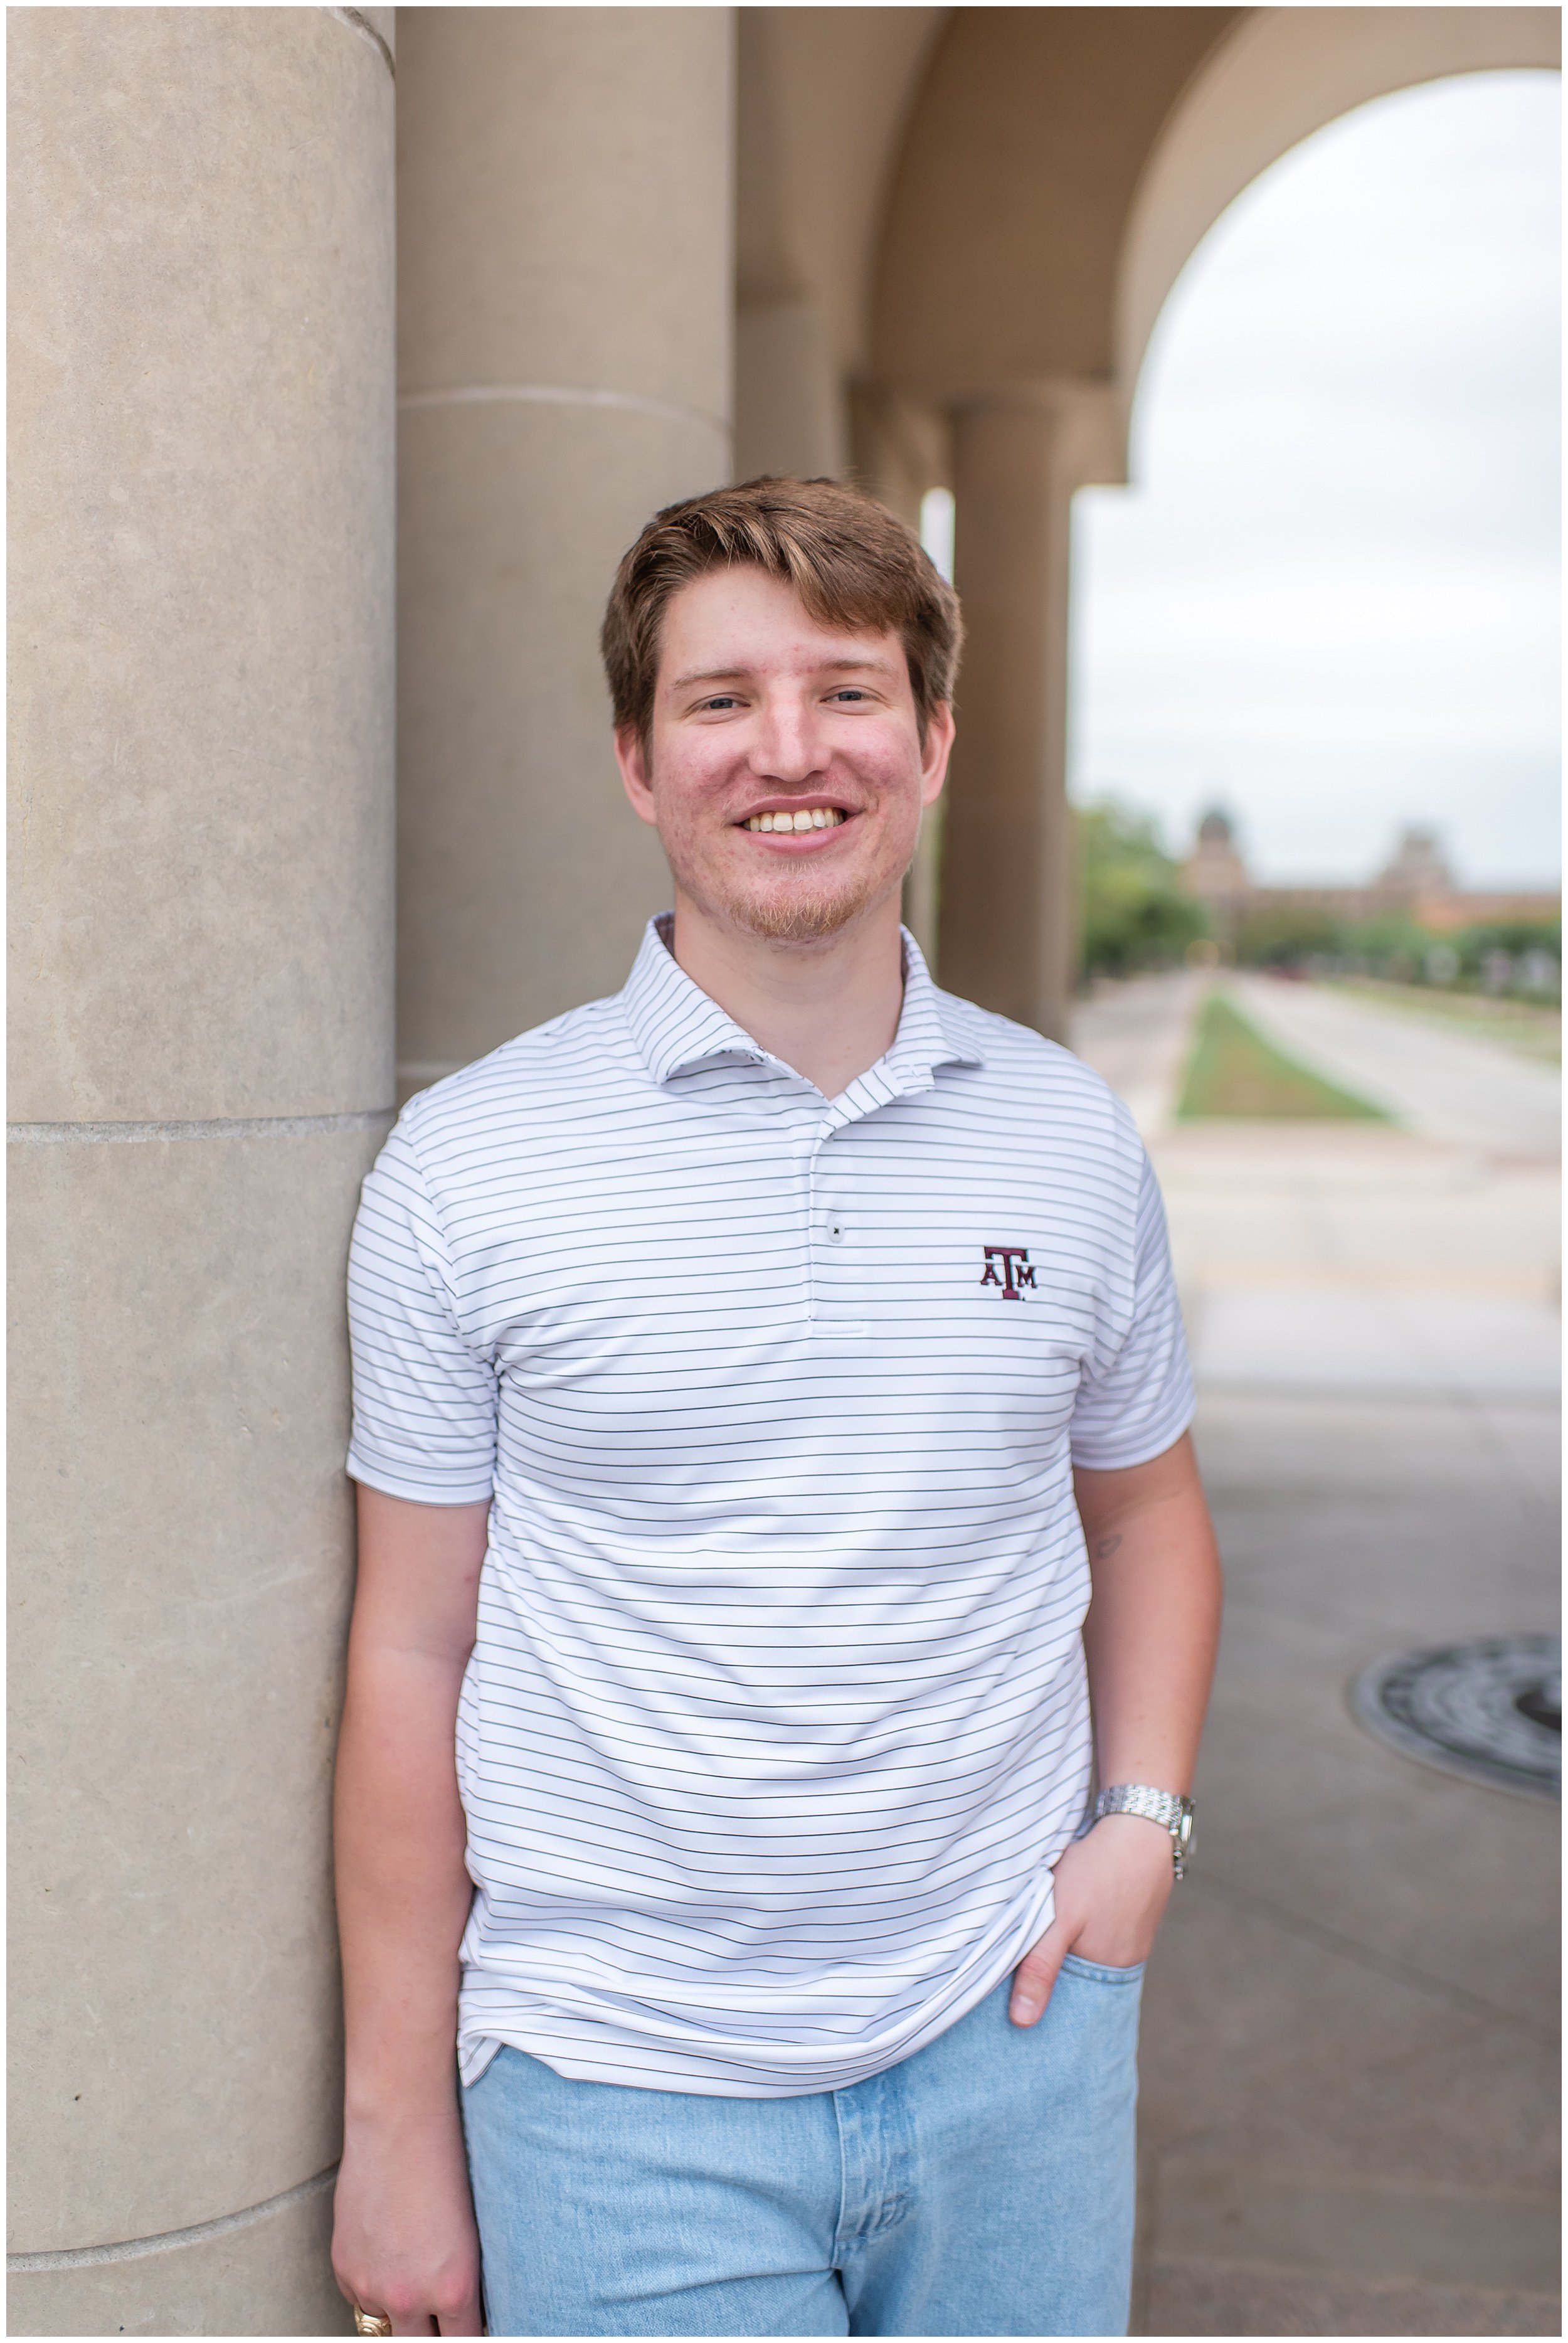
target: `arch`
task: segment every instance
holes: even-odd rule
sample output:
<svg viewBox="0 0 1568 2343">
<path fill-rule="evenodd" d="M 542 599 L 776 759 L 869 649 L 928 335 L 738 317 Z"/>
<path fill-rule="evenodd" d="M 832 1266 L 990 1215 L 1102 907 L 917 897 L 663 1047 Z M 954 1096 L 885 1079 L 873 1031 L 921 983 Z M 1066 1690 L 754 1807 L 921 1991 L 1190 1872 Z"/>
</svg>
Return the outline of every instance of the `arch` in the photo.
<svg viewBox="0 0 1568 2343">
<path fill-rule="evenodd" d="M 1251 9 L 1225 35 L 1199 69 L 1155 141 L 1133 197 L 1119 261 L 1115 296 L 1114 375 L 1124 420 L 1159 313 L 1187 260 L 1221 214 L 1263 170 L 1313 132 L 1365 102 L 1421 83 L 1482 69 L 1558 68 L 1562 56 L 1559 11 L 1543 7 L 1288 7 Z"/>
<path fill-rule="evenodd" d="M 1111 486 L 1125 478 L 1126 421 L 1151 332 L 1179 273 L 1209 227 L 1253 179 L 1311 133 L 1372 98 L 1451 74 L 1560 64 L 1560 12 L 1543 6 L 976 8 L 951 11 L 930 52 L 890 176 L 867 319 L 869 387 L 939 415 L 998 394 L 1064 397 L 1067 386 L 1104 404 L 1099 451 L 1089 478 Z"/>
<path fill-rule="evenodd" d="M 916 94 L 889 188 L 869 322 L 870 374 L 860 393 L 929 417 L 934 426 L 917 491 L 943 478 L 936 445 L 945 431 L 957 506 L 956 578 L 969 615 L 968 689 L 942 835 L 940 931 L 941 980 L 1059 1038 L 1067 1032 L 1070 996 L 1073 873 L 1065 792 L 1071 497 L 1080 487 L 1124 483 L 1131 399 L 1153 325 L 1183 265 L 1219 215 L 1256 176 L 1312 133 L 1374 97 L 1459 73 L 1559 63 L 1559 14 L 1546 7 L 960 7 L 946 22 Z M 886 471 L 874 447 L 863 467 L 878 481 Z"/>
<path fill-rule="evenodd" d="M 995 391 L 1088 381 L 1109 392 L 1113 376 L 1112 297 L 1119 255 L 1134 192 L 1160 129 L 1239 14 L 1232 7 L 981 6 L 954 10 L 936 44 L 910 112 L 885 205 L 869 322 L 871 375 L 879 385 L 940 410 Z"/>
</svg>

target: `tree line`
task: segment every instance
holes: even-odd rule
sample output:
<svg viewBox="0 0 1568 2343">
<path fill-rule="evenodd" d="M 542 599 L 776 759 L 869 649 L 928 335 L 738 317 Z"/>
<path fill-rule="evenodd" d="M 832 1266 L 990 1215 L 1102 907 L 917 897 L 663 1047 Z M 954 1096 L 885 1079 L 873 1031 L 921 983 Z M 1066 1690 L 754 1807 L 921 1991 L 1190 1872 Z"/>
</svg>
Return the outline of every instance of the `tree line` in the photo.
<svg viewBox="0 0 1568 2343">
<path fill-rule="evenodd" d="M 1195 957 L 1308 975 L 1363 974 L 1395 982 L 1552 1001 L 1560 998 L 1561 921 L 1484 921 L 1451 933 L 1428 930 L 1408 914 L 1390 911 L 1358 920 L 1307 905 L 1260 903 L 1242 916 L 1231 936 L 1216 936 L 1206 908 L 1182 889 L 1178 861 L 1166 849 L 1155 819 L 1111 799 L 1074 809 L 1079 873 L 1080 966 L 1083 980 L 1176 967 Z"/>
</svg>

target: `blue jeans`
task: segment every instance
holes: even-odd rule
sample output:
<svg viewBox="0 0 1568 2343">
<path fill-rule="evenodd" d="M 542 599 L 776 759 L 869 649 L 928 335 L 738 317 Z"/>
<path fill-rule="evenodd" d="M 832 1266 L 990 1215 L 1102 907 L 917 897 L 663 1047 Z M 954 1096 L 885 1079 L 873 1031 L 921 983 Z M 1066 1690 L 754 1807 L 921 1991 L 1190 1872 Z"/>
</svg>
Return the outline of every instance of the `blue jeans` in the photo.
<svg viewBox="0 0 1568 2343">
<path fill-rule="evenodd" d="M 1141 1974 L 1068 1958 L 1044 2016 L 1029 2031 L 1008 2020 L 1009 1979 L 931 2045 L 879 2074 L 839 2091 L 779 2098 L 714 2097 L 563 2078 L 536 2058 L 505 2046 L 462 2098 L 490 2333 L 507 2336 L 1113 2336 L 1126 2333 L 1134 2211 L 1135 2052 Z"/>
</svg>

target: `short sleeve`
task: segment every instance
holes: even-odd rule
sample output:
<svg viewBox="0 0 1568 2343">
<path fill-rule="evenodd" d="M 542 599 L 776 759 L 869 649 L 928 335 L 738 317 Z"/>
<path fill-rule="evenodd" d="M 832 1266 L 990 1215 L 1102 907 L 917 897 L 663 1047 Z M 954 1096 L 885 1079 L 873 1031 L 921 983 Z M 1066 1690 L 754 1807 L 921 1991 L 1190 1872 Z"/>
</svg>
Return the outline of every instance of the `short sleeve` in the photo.
<svg viewBox="0 0 1568 2343">
<path fill-rule="evenodd" d="M 494 1366 L 464 1339 L 450 1250 L 412 1141 L 401 1122 L 392 1132 L 364 1185 L 350 1252 L 348 1291 L 354 1377 L 354 1418 L 347 1468 L 350 1476 L 387 1494 L 427 1503 L 455 1504 L 482 1501 L 491 1494 L 497 1430 L 497 1380 Z"/>
<path fill-rule="evenodd" d="M 1074 1463 L 1091 1470 L 1118 1470 L 1151 1461 L 1174 1443 L 1190 1424 L 1194 1408 L 1194 1393 L 1161 1195 L 1151 1165 L 1144 1155 L 1134 1233 L 1133 1301 L 1128 1329 L 1110 1363 L 1081 1380 L 1071 1423 L 1071 1452 Z"/>
</svg>

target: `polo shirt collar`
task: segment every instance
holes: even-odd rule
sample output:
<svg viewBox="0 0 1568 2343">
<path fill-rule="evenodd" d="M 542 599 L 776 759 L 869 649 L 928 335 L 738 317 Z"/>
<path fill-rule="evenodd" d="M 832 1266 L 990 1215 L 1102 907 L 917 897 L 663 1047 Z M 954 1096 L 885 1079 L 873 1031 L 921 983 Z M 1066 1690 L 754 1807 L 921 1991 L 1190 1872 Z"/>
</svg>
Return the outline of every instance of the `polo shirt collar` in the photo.
<svg viewBox="0 0 1568 2343">
<path fill-rule="evenodd" d="M 908 929 L 901 929 L 904 979 L 904 1001 L 894 1042 L 882 1064 L 891 1073 L 900 1077 L 924 1074 L 928 1082 L 940 1066 L 954 1065 L 979 1068 L 985 1063 L 978 1014 L 970 1004 L 940 990 L 932 980 L 920 947 Z"/>
<path fill-rule="evenodd" d="M 630 1035 L 655 1081 L 660 1084 L 699 1065 L 727 1059 L 762 1066 L 771 1061 L 758 1043 L 679 968 L 668 943 L 671 914 L 650 920 L 621 997 Z M 880 1068 L 900 1091 L 929 1087 L 940 1065 L 983 1065 L 978 1019 L 967 1004 L 937 990 L 914 937 L 902 929 L 905 994 L 898 1031 Z"/>
</svg>

